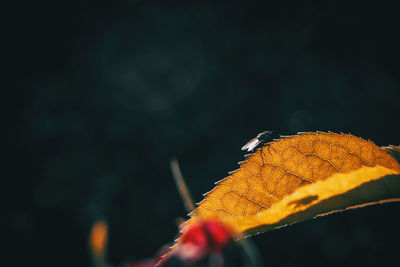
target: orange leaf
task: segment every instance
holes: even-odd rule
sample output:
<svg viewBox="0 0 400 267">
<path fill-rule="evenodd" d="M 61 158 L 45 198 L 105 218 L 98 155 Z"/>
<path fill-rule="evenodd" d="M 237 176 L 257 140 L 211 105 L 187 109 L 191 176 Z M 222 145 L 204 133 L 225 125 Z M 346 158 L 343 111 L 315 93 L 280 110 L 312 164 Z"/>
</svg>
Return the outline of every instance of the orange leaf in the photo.
<svg viewBox="0 0 400 267">
<path fill-rule="evenodd" d="M 333 205 L 328 201 L 362 187 L 364 183 L 370 183 L 388 174 L 400 174 L 400 166 L 395 159 L 373 143 L 348 134 L 318 133 L 302 133 L 298 135 L 285 137 L 267 144 L 263 148 L 248 156 L 246 160 L 240 163 L 240 169 L 235 171 L 228 177 L 218 182 L 216 187 L 210 192 L 205 194 L 205 198 L 199 205 L 194 214 L 202 219 L 215 218 L 223 221 L 230 225 L 238 232 L 253 233 L 259 230 L 268 230 L 284 224 L 291 223 L 335 210 L 394 197 L 389 193 L 381 192 L 377 198 L 370 196 L 361 201 L 354 199 L 339 201 L 337 205 Z M 398 176 L 389 176 L 391 181 L 399 182 Z M 400 197 L 398 189 L 396 197 Z M 380 166 L 376 168 L 362 168 Z"/>
<path fill-rule="evenodd" d="M 318 216 L 346 209 L 354 208 L 386 201 L 400 201 L 400 175 L 395 175 L 396 171 L 379 166 L 375 167 L 363 167 L 355 171 L 344 174 L 338 173 L 329 178 L 324 181 L 320 181 L 300 188 L 277 203 L 273 205 L 270 209 L 263 211 L 256 215 L 248 216 L 230 217 L 223 221 L 238 232 L 248 235 L 271 230 L 281 226 L 298 222 Z"/>
</svg>

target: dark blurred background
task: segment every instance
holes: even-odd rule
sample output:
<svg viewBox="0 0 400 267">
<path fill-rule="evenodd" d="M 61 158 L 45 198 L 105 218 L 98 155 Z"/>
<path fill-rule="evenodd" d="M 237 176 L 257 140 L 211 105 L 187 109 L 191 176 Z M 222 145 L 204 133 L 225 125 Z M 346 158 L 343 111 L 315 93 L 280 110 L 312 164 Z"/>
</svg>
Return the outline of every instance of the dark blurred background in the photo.
<svg viewBox="0 0 400 267">
<path fill-rule="evenodd" d="M 200 202 L 203 193 L 208 191 L 244 158 L 240 147 L 262 130 L 272 130 L 276 136 L 318 130 L 350 133 L 374 141 L 377 145 L 400 144 L 398 116 L 400 112 L 399 69 L 398 8 L 385 2 L 347 1 L 161 1 L 116 0 L 110 1 L 20 1 L 3 6 L 3 65 L 7 73 L 2 80 L 4 125 L 3 153 L 5 157 L 2 182 L 4 244 L 7 248 L 3 266 L 88 266 L 87 235 L 94 220 L 105 218 L 110 226 L 109 255 L 113 263 L 153 256 L 162 245 L 172 241 L 177 233 L 176 218 L 186 216 L 168 166 L 171 157 L 176 156 L 195 199 Z M 389 266 L 394 259 L 398 264 L 399 236 L 397 215 L 400 211 L 400 204 L 394 203 L 355 210 L 302 223 L 253 237 L 268 266 L 339 266 Z"/>
</svg>

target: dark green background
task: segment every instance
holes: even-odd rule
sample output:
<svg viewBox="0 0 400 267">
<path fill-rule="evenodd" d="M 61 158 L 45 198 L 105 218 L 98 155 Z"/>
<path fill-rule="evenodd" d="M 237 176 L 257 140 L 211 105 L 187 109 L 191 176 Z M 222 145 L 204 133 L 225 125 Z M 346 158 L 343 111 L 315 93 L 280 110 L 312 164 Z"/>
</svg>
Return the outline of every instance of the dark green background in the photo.
<svg viewBox="0 0 400 267">
<path fill-rule="evenodd" d="M 173 240 L 177 231 L 175 219 L 186 215 L 169 170 L 169 161 L 174 155 L 179 159 L 183 173 L 197 201 L 213 187 L 213 182 L 225 177 L 244 158 L 240 147 L 262 130 L 271 130 L 278 136 L 318 130 L 350 133 L 373 141 L 378 145 L 399 144 L 399 68 L 400 52 L 398 8 L 385 2 L 347 1 L 136 1 L 132 0 L 96 1 L 21 1 L 1 8 L 6 12 L 2 40 L 4 46 L 2 64 L 7 69 L 2 83 L 3 99 L 3 152 L 5 156 L 2 182 L 4 210 L 2 220 L 5 225 L 6 266 L 89 266 L 86 240 L 92 221 L 106 217 L 110 226 L 109 256 L 115 264 L 131 258 L 139 259 L 153 255 L 161 246 Z M 399 204 L 393 204 L 364 208 L 287 227 L 253 238 L 269 266 L 344 266 L 354 264 L 358 266 L 386 266 L 398 258 L 398 222 Z"/>
</svg>

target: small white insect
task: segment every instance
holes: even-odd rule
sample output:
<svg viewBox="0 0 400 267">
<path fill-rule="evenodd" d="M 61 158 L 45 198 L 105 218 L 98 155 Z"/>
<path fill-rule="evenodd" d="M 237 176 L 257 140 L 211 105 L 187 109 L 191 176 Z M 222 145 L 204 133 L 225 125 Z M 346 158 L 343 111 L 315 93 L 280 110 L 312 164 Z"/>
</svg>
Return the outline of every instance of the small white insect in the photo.
<svg viewBox="0 0 400 267">
<path fill-rule="evenodd" d="M 263 132 L 258 134 L 257 137 L 252 139 L 244 145 L 241 149 L 242 150 L 246 150 L 249 152 L 253 151 L 258 145 L 263 144 L 270 140 L 270 139 L 272 132 L 270 131 L 265 131 Z"/>
</svg>

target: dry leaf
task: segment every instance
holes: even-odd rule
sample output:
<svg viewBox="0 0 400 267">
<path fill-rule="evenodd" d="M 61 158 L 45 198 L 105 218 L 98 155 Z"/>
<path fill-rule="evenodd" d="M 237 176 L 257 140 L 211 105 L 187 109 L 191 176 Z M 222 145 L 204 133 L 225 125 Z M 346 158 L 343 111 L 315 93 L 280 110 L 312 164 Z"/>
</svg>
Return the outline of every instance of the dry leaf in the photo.
<svg viewBox="0 0 400 267">
<path fill-rule="evenodd" d="M 194 214 L 200 218 L 216 218 L 230 224 L 238 233 L 254 233 L 261 230 L 266 230 L 341 209 L 391 198 L 399 197 L 399 177 L 393 174 L 400 174 L 400 164 L 383 149 L 370 142 L 348 134 L 318 133 L 303 133 L 298 135 L 285 137 L 267 144 L 263 148 L 248 156 L 246 160 L 240 163 L 240 169 L 232 172 L 230 176 L 218 182 L 216 187 L 210 192 L 205 194 L 205 198 L 199 205 Z M 394 193 L 383 185 L 387 183 L 397 188 Z M 189 222 L 190 225 L 195 219 L 195 215 Z"/>
<path fill-rule="evenodd" d="M 317 182 L 300 188 L 274 205 L 269 209 L 261 212 L 257 215 L 249 216 L 230 217 L 223 221 L 240 233 L 247 235 L 274 229 L 278 227 L 306 220 L 318 216 L 346 209 L 354 208 L 386 201 L 400 200 L 400 175 L 394 175 L 398 173 L 396 171 L 379 166 L 374 167 L 363 167 L 355 171 L 344 174 L 338 173 L 329 178 L 324 181 Z"/>
</svg>

